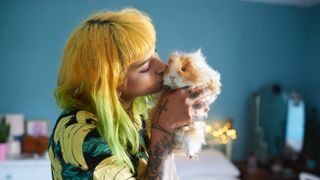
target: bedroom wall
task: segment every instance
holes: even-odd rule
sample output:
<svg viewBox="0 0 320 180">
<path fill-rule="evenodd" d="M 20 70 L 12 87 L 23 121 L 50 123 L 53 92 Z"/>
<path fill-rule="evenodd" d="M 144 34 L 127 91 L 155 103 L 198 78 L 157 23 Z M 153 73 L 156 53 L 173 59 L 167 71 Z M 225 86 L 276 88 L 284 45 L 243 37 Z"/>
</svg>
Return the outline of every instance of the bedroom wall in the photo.
<svg viewBox="0 0 320 180">
<path fill-rule="evenodd" d="M 319 70 L 320 64 L 320 4 L 310 9 L 308 16 L 309 23 L 308 24 L 308 32 L 306 49 L 307 57 L 303 60 L 305 61 L 303 69 L 304 74 L 303 85 L 304 86 L 303 91 L 305 97 L 310 106 L 316 107 L 318 110 L 318 116 L 320 109 L 320 80 L 319 78 L 320 74 Z M 318 120 L 320 123 L 320 115 Z"/>
<path fill-rule="evenodd" d="M 319 18 L 307 22 L 309 18 L 314 19 L 313 14 L 308 16 L 308 9 L 291 6 L 274 5 L 235 1 L 211 1 L 207 0 L 193 1 L 185 1 L 181 0 L 173 2 L 167 0 L 152 2 L 146 0 L 136 1 L 89 1 L 85 0 L 69 1 L 48 1 L 40 0 L 26 1 L 18 0 L 14 1 L 4 0 L 0 2 L 0 80 L 2 84 L 0 90 L 0 113 L 24 113 L 27 119 L 37 119 L 42 118 L 49 119 L 52 127 L 60 112 L 59 108 L 56 106 L 53 94 L 63 46 L 72 30 L 86 17 L 99 10 L 118 9 L 129 6 L 135 7 L 148 13 L 152 18 L 157 29 L 157 48 L 162 58 L 166 61 L 168 55 L 172 50 L 177 49 L 188 51 L 201 47 L 210 65 L 221 73 L 223 87 L 221 95 L 211 109 L 209 116 L 210 120 L 215 120 L 229 117 L 233 119 L 238 137 L 234 144 L 233 159 L 238 160 L 246 158 L 247 134 L 247 122 L 246 115 L 248 100 L 251 93 L 266 84 L 277 82 L 282 84 L 288 90 L 295 89 L 300 90 L 317 80 L 312 74 L 306 75 L 310 82 L 305 81 L 301 68 L 306 58 L 305 49 L 308 35 L 311 48 L 310 55 L 312 61 L 305 69 L 319 64 L 314 60 L 319 58 L 316 43 L 311 40 L 314 36 L 312 31 L 308 34 L 307 23 L 314 24 Z M 319 35 L 319 26 L 309 25 L 310 28 L 315 28 L 315 34 Z"/>
</svg>

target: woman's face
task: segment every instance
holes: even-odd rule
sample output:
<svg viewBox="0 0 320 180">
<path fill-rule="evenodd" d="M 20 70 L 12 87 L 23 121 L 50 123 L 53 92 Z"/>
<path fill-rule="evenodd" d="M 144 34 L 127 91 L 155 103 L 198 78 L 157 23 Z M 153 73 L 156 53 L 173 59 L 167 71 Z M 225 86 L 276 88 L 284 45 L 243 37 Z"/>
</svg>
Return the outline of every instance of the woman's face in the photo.
<svg viewBox="0 0 320 180">
<path fill-rule="evenodd" d="M 161 90 L 163 86 L 163 74 L 167 67 L 167 65 L 160 59 L 158 55 L 155 51 L 155 48 L 151 48 L 147 54 L 142 58 L 129 65 L 124 83 L 118 86 L 118 89 L 121 93 L 121 97 L 127 99 L 131 99 L 136 97 L 150 94 L 155 93 Z"/>
</svg>

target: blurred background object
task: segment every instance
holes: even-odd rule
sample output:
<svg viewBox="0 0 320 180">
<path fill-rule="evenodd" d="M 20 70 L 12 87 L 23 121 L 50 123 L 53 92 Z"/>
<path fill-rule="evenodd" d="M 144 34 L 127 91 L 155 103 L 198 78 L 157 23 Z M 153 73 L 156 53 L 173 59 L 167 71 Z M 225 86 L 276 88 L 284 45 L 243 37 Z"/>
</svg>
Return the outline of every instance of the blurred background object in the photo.
<svg viewBox="0 0 320 180">
<path fill-rule="evenodd" d="M 206 133 L 206 145 L 204 145 L 204 148 L 212 148 L 221 150 L 225 154 L 228 159 L 231 159 L 232 151 L 232 141 L 234 141 L 237 137 L 236 131 L 232 126 L 232 119 L 228 119 L 223 121 L 217 120 L 211 120 L 211 123 L 207 124 Z"/>
<path fill-rule="evenodd" d="M 7 156 L 8 149 L 8 145 L 7 142 L 9 138 L 10 132 L 10 124 L 6 123 L 5 119 L 6 118 L 2 117 L 0 119 L 0 161 L 5 160 Z"/>
</svg>

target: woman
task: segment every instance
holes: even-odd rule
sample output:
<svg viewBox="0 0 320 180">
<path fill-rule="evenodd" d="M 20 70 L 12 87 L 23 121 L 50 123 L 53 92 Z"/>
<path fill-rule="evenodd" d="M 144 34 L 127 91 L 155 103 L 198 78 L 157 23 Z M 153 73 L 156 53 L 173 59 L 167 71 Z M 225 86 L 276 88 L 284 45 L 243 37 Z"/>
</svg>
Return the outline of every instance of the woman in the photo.
<svg viewBox="0 0 320 180">
<path fill-rule="evenodd" d="M 147 179 L 160 179 L 163 175 L 163 165 L 164 160 L 171 157 L 173 142 L 173 135 L 176 128 L 192 123 L 192 114 L 204 112 L 201 110 L 196 111 L 191 107 L 195 103 L 199 103 L 205 90 L 201 89 L 181 89 L 168 93 L 162 97 L 163 101 L 156 113 L 156 119 L 150 120 L 152 124 L 150 137 L 146 132 L 145 126 L 148 113 L 148 102 L 153 99 L 151 95 L 163 89 L 162 82 L 162 76 L 167 66 L 160 59 L 155 51 L 156 37 L 155 29 L 149 17 L 136 9 L 125 9 L 117 12 L 103 12 L 95 14 L 83 22 L 71 35 L 65 46 L 55 94 L 58 105 L 64 110 L 58 119 L 49 142 L 49 155 L 52 165 L 52 174 L 54 179 Z M 188 98 L 191 94 L 193 98 Z"/>
</svg>

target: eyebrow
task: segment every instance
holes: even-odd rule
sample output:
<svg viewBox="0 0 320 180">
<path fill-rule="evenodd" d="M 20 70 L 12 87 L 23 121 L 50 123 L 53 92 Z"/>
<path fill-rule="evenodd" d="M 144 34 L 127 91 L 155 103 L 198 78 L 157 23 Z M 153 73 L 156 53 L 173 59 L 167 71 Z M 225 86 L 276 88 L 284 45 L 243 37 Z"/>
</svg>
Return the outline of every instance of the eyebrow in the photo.
<svg viewBox="0 0 320 180">
<path fill-rule="evenodd" d="M 150 58 L 142 62 L 142 63 L 137 66 L 137 68 L 141 67 L 151 60 L 152 58 L 151 56 Z"/>
<path fill-rule="evenodd" d="M 140 64 L 136 67 L 139 68 L 141 67 L 151 60 L 153 55 L 150 57 L 150 58 L 144 61 Z M 156 48 L 155 51 L 155 53 L 158 57 L 158 53 Z"/>
</svg>

